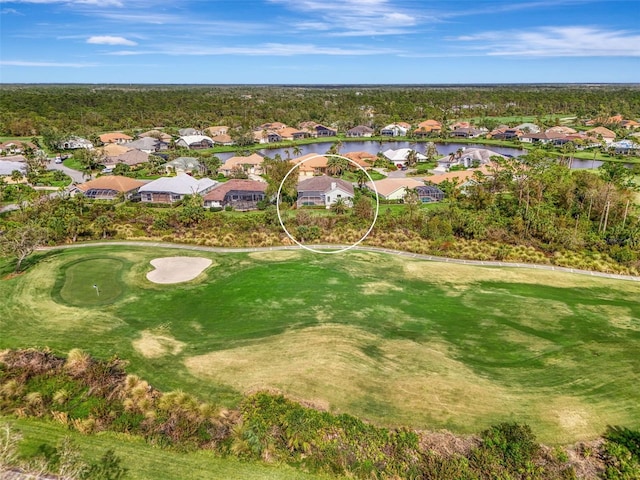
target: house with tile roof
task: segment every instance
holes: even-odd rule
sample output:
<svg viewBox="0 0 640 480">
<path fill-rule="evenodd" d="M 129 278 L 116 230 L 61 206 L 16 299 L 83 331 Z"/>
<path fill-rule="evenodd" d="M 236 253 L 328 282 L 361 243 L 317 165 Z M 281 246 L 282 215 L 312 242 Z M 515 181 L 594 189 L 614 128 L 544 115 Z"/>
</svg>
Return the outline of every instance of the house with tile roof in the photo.
<svg viewBox="0 0 640 480">
<path fill-rule="evenodd" d="M 264 158 L 257 153 L 253 153 L 248 156 L 235 156 L 228 158 L 218 170 L 218 172 L 228 177 L 236 171 L 240 170 L 247 174 L 262 175 L 264 172 L 263 168 Z"/>
<path fill-rule="evenodd" d="M 407 127 L 402 125 L 399 123 L 396 123 L 387 125 L 380 130 L 380 135 L 383 136 L 391 137 L 406 136 L 408 131 Z"/>
<path fill-rule="evenodd" d="M 296 188 L 298 195 L 296 203 L 299 208 L 305 206 L 323 206 L 328 209 L 340 199 L 344 200 L 350 206 L 354 196 L 354 188 L 352 184 L 342 179 L 322 175 L 306 179 L 299 182 Z"/>
<path fill-rule="evenodd" d="M 82 194 L 87 198 L 98 200 L 114 200 L 121 194 L 128 199 L 135 197 L 138 192 L 139 188 L 146 184 L 147 182 L 123 176 L 101 176 L 87 182 L 75 186 L 74 190 Z"/>
<path fill-rule="evenodd" d="M 246 179 L 232 179 L 228 181 L 217 185 L 204 196 L 204 206 L 208 207 L 223 208 L 229 206 L 236 210 L 242 211 L 255 210 L 258 208 L 258 203 L 266 199 L 266 191 L 268 184 L 264 182 Z"/>
<path fill-rule="evenodd" d="M 298 168 L 298 173 L 299 177 L 306 177 L 325 174 L 327 173 L 328 158 L 324 156 L 313 153 L 311 153 L 289 160 L 292 165 L 301 164 Z"/>
<path fill-rule="evenodd" d="M 104 144 L 108 144 L 112 143 L 119 144 L 124 144 L 129 142 L 133 140 L 133 137 L 127 135 L 122 132 L 111 132 L 105 133 L 99 136 L 100 141 Z"/>
<path fill-rule="evenodd" d="M 185 173 L 181 173 L 173 177 L 162 177 L 152 181 L 140 187 L 139 191 L 142 202 L 159 203 L 174 203 L 181 200 L 188 195 L 206 195 L 219 182 L 206 178 L 196 179 Z"/>
<path fill-rule="evenodd" d="M 370 181 L 365 184 L 366 187 L 373 191 L 377 191 L 380 198 L 387 200 L 403 200 L 408 190 L 424 185 L 424 182 L 410 177 L 405 177 L 403 178 L 388 178 L 371 182 Z"/>
<path fill-rule="evenodd" d="M 440 133 L 442 130 L 442 126 L 440 122 L 436 120 L 430 119 L 419 123 L 413 133 L 416 136 L 427 136 Z"/>
<path fill-rule="evenodd" d="M 342 155 L 347 158 L 354 162 L 359 166 L 366 169 L 370 169 L 377 159 L 376 155 L 372 153 L 364 151 L 356 151 L 354 152 L 349 152 Z M 352 169 L 355 169 L 355 165 L 351 164 Z"/>
<path fill-rule="evenodd" d="M 176 146 L 191 149 L 204 149 L 211 148 L 215 145 L 213 141 L 210 137 L 203 135 L 184 135 L 179 138 L 176 142 Z"/>
<path fill-rule="evenodd" d="M 610 144 L 614 142 L 616 138 L 616 134 L 608 128 L 601 126 L 588 130 L 585 132 L 587 136 L 595 138 L 602 138 L 606 144 Z"/>
<path fill-rule="evenodd" d="M 197 157 L 188 157 L 179 157 L 163 165 L 164 170 L 169 174 L 174 173 L 179 174 L 183 173 L 190 174 L 199 174 L 203 173 L 204 169 L 202 164 Z"/>
<path fill-rule="evenodd" d="M 374 129 L 364 125 L 359 125 L 346 131 L 346 137 L 371 137 L 375 133 Z"/>
<path fill-rule="evenodd" d="M 125 164 L 131 167 L 133 167 L 144 164 L 149 162 L 149 153 L 136 149 L 132 149 L 118 155 L 106 157 L 102 164 L 106 167 L 114 167 L 118 164 Z"/>
<path fill-rule="evenodd" d="M 172 141 L 172 136 L 157 129 L 153 129 L 139 134 L 138 133 L 138 137 L 141 138 L 149 137 L 156 138 L 159 140 L 168 144 Z"/>
</svg>

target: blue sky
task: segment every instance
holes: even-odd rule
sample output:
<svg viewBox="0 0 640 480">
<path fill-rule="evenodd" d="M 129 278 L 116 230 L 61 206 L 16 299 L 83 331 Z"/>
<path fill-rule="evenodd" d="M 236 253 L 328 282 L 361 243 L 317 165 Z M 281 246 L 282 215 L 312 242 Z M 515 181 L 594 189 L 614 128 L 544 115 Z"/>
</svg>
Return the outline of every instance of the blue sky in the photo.
<svg viewBox="0 0 640 480">
<path fill-rule="evenodd" d="M 640 82 L 640 0 L 454 0 L 20 0 L 14 1 L 0 0 L 0 83 L 237 83 L 260 84 L 432 84 L 437 83 Z"/>
</svg>

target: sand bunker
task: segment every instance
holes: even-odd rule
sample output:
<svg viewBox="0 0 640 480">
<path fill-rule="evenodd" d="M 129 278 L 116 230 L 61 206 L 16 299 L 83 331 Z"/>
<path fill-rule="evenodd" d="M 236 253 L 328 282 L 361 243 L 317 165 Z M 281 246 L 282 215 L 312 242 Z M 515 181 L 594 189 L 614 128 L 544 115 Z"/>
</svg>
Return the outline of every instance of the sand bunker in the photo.
<svg viewBox="0 0 640 480">
<path fill-rule="evenodd" d="M 212 260 L 200 257 L 183 257 L 178 256 L 172 257 L 157 258 L 150 261 L 151 265 L 156 268 L 147 274 L 147 279 L 154 283 L 165 284 L 179 283 L 193 280 L 212 264 Z"/>
</svg>

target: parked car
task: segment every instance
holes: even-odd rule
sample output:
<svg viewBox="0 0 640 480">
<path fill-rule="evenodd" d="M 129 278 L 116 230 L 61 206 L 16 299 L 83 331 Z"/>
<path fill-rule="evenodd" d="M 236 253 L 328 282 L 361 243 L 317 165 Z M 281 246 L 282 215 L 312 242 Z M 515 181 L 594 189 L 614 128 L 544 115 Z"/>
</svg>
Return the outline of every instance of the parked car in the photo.
<svg viewBox="0 0 640 480">
<path fill-rule="evenodd" d="M 63 162 L 62 158 L 58 156 L 56 156 L 54 162 L 57 164 L 62 164 Z"/>
</svg>

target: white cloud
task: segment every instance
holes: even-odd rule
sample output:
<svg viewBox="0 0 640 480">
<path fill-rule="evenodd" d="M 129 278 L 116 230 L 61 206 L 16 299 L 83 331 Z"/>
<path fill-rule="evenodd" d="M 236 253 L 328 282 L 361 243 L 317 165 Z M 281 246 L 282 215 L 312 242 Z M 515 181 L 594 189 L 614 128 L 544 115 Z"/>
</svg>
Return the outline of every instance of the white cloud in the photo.
<svg viewBox="0 0 640 480">
<path fill-rule="evenodd" d="M 49 67 L 72 68 L 77 68 L 96 67 L 100 64 L 92 63 L 84 63 L 62 62 L 44 62 L 32 61 L 10 60 L 1 60 L 0 65 L 5 66 L 32 67 Z"/>
<path fill-rule="evenodd" d="M 7 8 L 0 10 L 0 14 L 3 15 L 11 14 L 15 15 L 19 15 L 23 16 L 24 14 L 12 8 Z"/>
<path fill-rule="evenodd" d="M 234 46 L 204 47 L 196 45 L 184 45 L 161 48 L 154 50 L 131 50 L 110 52 L 106 55 L 128 56 L 135 55 L 162 55 L 195 56 L 236 55 L 253 56 L 284 56 L 307 55 L 344 56 L 378 55 L 398 53 L 394 50 L 385 48 L 372 48 L 355 46 L 350 48 L 319 46 L 311 44 L 297 44 L 265 43 L 252 46 Z"/>
<path fill-rule="evenodd" d="M 107 45 L 130 46 L 134 46 L 138 44 L 131 40 L 118 36 L 93 36 L 87 39 L 87 43 L 92 44 Z"/>
<path fill-rule="evenodd" d="M 470 48 L 491 56 L 548 57 L 563 57 L 640 56 L 640 33 L 623 30 L 607 30 L 596 27 L 572 26 L 574 27 L 548 27 L 527 31 L 494 31 L 456 37 L 451 40 L 469 43 L 464 48 Z"/>
<path fill-rule="evenodd" d="M 268 0 L 270 3 L 280 5 L 291 11 L 302 13 L 305 17 L 295 26 L 300 30 L 316 30 L 313 25 L 324 25 L 323 30 L 332 36 L 361 36 L 384 35 L 396 35 L 409 33 L 408 28 L 417 25 L 420 20 L 420 15 L 406 8 L 402 8 L 387 0 Z"/>
<path fill-rule="evenodd" d="M 64 4 L 73 6 L 74 5 L 89 5 L 103 7 L 112 7 L 110 6 L 122 7 L 123 5 L 122 0 L 13 0 L 14 3 L 48 4 Z"/>
</svg>

